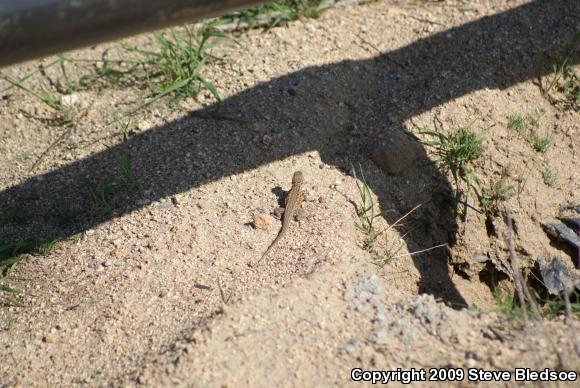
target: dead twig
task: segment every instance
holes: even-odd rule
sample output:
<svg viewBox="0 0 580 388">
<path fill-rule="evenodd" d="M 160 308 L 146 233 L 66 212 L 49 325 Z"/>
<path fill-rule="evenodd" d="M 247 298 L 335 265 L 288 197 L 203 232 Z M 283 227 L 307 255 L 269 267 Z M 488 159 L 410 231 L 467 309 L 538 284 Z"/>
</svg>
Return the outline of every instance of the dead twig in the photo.
<svg viewBox="0 0 580 388">
<path fill-rule="evenodd" d="M 576 334 L 576 330 L 574 328 L 574 321 L 571 308 L 568 289 L 564 285 L 563 292 L 564 300 L 566 315 L 566 321 L 570 327 L 572 339 L 574 346 L 576 354 L 580 357 L 580 345 L 577 338 Z"/>
<path fill-rule="evenodd" d="M 416 20 L 420 22 L 429 24 L 433 25 L 444 26 L 444 24 L 436 21 L 434 21 L 424 18 L 417 17 L 412 15 L 408 15 L 409 18 Z"/>
<path fill-rule="evenodd" d="M 34 163 L 30 169 L 29 172 L 34 172 L 35 169 L 39 166 L 49 153 L 52 150 L 69 137 L 72 132 L 72 127 L 68 127 L 59 135 L 57 139 L 48 146 L 42 153 Z"/>
<path fill-rule="evenodd" d="M 520 270 L 518 259 L 515 251 L 515 247 L 513 239 L 513 222 L 508 203 L 509 197 L 508 199 L 507 194 L 504 198 L 504 203 L 506 215 L 506 221 L 508 228 L 506 240 L 508 246 L 512 272 L 517 294 L 521 305 L 524 323 L 527 327 L 528 321 L 526 305 L 526 299 L 529 304 L 536 318 L 540 318 L 539 310 L 527 287 Z"/>
</svg>

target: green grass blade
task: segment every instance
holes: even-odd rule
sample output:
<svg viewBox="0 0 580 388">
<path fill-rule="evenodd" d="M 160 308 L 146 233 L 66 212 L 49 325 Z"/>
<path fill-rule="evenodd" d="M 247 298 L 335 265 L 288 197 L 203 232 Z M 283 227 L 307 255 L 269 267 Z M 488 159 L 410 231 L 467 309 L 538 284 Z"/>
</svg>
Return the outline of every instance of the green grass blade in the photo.
<svg viewBox="0 0 580 388">
<path fill-rule="evenodd" d="M 197 77 L 200 82 L 208 89 L 215 99 L 219 102 L 221 102 L 221 98 L 219 95 L 219 94 L 213 84 L 201 77 Z"/>
</svg>

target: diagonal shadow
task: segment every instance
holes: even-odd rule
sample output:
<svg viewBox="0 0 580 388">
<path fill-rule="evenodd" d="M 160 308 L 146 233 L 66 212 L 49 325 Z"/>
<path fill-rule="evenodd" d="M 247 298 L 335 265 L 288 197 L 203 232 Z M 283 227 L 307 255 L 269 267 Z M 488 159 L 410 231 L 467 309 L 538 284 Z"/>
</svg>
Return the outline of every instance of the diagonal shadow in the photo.
<svg viewBox="0 0 580 388">
<path fill-rule="evenodd" d="M 343 62 L 304 69 L 257 86 L 236 95 L 215 106 L 192 113 L 187 117 L 133 136 L 123 143 L 49 173 L 35 177 L 0 192 L 0 210 L 3 215 L 15 208 L 26 208 L 33 217 L 26 225 L 4 223 L 0 232 L 10 240 L 30 240 L 38 236 L 72 236 L 118 215 L 130 212 L 143 206 L 143 191 L 150 201 L 173 195 L 222 177 L 242 172 L 270 162 L 316 149 L 325 163 L 346 167 L 351 160 L 363 159 L 377 138 L 400 133 L 403 121 L 441 104 L 482 88 L 503 88 L 525 80 L 534 79 L 549 71 L 543 64 L 546 53 L 563 38 L 571 37 L 579 27 L 580 1 L 557 0 L 553 1 L 537 1 L 442 32 L 369 60 Z M 423 148 L 417 145 L 416 165 L 402 175 L 385 177 L 391 191 L 382 190 L 383 182 L 371 182 L 371 188 L 377 192 L 383 209 L 397 209 L 398 214 L 384 213 L 390 224 L 417 203 L 427 203 L 417 215 L 408 245 L 410 250 L 422 249 L 444 242 L 454 243 L 457 226 L 451 213 L 449 200 L 450 184 L 427 157 Z M 449 277 L 446 253 L 433 251 L 428 260 L 414 259 L 422 277 L 423 290 L 452 303 L 466 304 Z M 135 178 L 140 184 L 139 192 L 131 191 L 112 197 L 109 204 L 114 208 L 94 211 L 100 195 L 116 189 L 105 181 L 112 171 L 119 176 L 119 158 L 130 154 Z M 424 182 L 422 191 L 405 181 Z M 70 221 L 63 221 L 63 212 L 70 212 Z M 93 187 L 93 197 L 86 194 L 87 187 Z M 74 208 L 85 209 L 77 215 Z M 257 134 L 256 127 L 266 130 Z"/>
</svg>

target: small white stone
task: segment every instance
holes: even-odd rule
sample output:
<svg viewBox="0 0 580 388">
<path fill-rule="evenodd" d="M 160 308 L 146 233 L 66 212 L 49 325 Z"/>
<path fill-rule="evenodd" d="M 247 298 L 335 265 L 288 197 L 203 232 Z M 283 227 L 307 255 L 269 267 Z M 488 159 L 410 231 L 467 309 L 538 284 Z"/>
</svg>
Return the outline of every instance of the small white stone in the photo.
<svg viewBox="0 0 580 388">
<path fill-rule="evenodd" d="M 142 121 L 141 121 L 137 124 L 137 128 L 142 131 L 150 128 L 151 126 L 151 125 L 148 121 L 144 120 Z"/>
<path fill-rule="evenodd" d="M 68 95 L 62 95 L 60 99 L 60 102 L 62 106 L 67 108 L 71 108 L 80 103 L 80 99 L 78 95 L 76 94 L 70 94 Z"/>
</svg>

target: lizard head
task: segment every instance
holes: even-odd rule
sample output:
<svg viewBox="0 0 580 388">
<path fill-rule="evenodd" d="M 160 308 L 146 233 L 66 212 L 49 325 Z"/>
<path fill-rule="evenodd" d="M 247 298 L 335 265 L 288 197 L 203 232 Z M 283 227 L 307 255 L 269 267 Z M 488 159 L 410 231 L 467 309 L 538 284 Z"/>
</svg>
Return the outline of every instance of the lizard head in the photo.
<svg viewBox="0 0 580 388">
<path fill-rule="evenodd" d="M 303 174 L 301 171 L 296 171 L 294 174 L 292 180 L 292 185 L 302 183 L 304 179 Z"/>
</svg>

